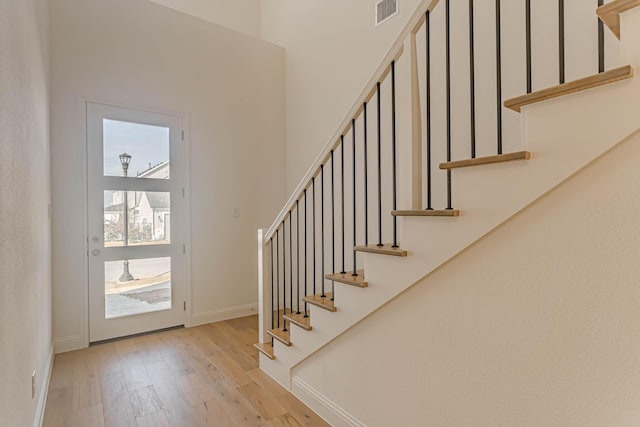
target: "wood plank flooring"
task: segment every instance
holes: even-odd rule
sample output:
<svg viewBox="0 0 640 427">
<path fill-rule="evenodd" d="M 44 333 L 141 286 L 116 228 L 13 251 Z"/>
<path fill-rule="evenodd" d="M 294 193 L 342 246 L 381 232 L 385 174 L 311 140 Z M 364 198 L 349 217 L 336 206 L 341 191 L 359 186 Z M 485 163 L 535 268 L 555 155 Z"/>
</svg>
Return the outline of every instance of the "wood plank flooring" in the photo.
<svg viewBox="0 0 640 427">
<path fill-rule="evenodd" d="M 257 340 L 257 315 L 193 328 L 167 331 L 101 344 L 82 350 L 56 355 L 48 396 L 43 427 L 139 427 L 146 426 L 189 427 L 212 426 L 328 426 L 325 422 L 297 399 L 258 368 L 257 350 L 252 346 Z"/>
</svg>

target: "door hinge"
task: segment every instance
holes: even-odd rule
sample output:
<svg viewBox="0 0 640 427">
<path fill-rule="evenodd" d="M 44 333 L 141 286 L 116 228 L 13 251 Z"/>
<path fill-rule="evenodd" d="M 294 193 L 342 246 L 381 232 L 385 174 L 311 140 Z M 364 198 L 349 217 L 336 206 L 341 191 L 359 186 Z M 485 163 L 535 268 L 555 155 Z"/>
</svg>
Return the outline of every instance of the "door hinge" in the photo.
<svg viewBox="0 0 640 427">
<path fill-rule="evenodd" d="M 181 132 L 181 138 L 183 142 L 185 139 L 185 134 L 184 130 L 182 131 Z"/>
<path fill-rule="evenodd" d="M 184 301 L 183 304 L 183 310 L 186 311 L 186 301 Z"/>
<path fill-rule="evenodd" d="M 181 245 L 183 246 L 183 254 L 186 254 L 186 244 Z"/>
<path fill-rule="evenodd" d="M 183 186 L 182 191 L 182 196 L 184 199 L 185 195 L 185 189 Z"/>
</svg>

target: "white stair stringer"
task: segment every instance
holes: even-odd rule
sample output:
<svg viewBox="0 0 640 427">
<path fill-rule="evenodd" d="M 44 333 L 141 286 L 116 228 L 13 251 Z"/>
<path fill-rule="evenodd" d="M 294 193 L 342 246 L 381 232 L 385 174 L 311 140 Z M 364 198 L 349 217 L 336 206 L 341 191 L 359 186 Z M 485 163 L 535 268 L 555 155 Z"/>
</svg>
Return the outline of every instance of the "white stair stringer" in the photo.
<svg viewBox="0 0 640 427">
<path fill-rule="evenodd" d="M 260 365 L 283 385 L 290 387 L 291 369 L 367 316 L 552 189 L 633 133 L 640 126 L 640 102 L 636 102 L 637 108 L 628 108 L 626 115 L 614 110 L 598 111 L 597 105 L 609 105 L 608 96 L 620 101 L 626 97 L 625 105 L 632 105 L 634 98 L 640 100 L 640 80 L 635 78 L 629 81 L 598 89 L 590 93 L 576 95 L 545 104 L 529 107 L 523 118 L 527 147 L 532 153 L 532 160 L 461 169 L 454 171 L 455 206 L 464 214 L 456 218 L 425 219 L 418 217 L 404 217 L 399 222 L 402 246 L 410 252 L 406 259 L 373 254 L 364 254 L 364 265 L 369 285 L 366 289 L 335 283 L 337 312 L 332 312 L 310 305 L 313 331 L 306 331 L 291 325 L 291 348 L 276 342 L 276 361 L 267 360 Z M 593 117 L 586 120 L 579 115 Z"/>
<path fill-rule="evenodd" d="M 454 206 L 461 211 L 461 216 L 454 218 L 436 218 L 406 217 L 399 219 L 400 245 L 410 253 L 405 259 L 374 254 L 362 254 L 369 288 L 362 289 L 335 283 L 337 312 L 333 313 L 310 305 L 313 330 L 308 332 L 292 325 L 290 348 L 275 342 L 276 361 L 260 355 L 260 367 L 286 387 L 291 389 L 292 370 L 300 363 L 389 301 L 577 172 L 640 129 L 640 76 L 628 80 L 524 107 L 522 111 L 523 150 L 532 152 L 532 160 L 496 164 L 465 168 L 453 171 Z M 622 16 L 621 63 L 632 64 L 638 73 L 640 63 L 640 46 L 634 46 L 634 40 L 640 40 L 640 7 Z M 405 167 L 403 157 L 401 152 L 400 167 Z"/>
</svg>

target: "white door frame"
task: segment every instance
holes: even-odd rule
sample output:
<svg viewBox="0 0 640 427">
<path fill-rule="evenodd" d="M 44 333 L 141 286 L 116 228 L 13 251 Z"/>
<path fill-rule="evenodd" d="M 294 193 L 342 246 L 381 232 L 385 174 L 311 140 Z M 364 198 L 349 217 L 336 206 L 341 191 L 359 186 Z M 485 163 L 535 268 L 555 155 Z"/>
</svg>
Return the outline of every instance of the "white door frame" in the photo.
<svg viewBox="0 0 640 427">
<path fill-rule="evenodd" d="M 78 138 L 82 140 L 82 161 L 81 169 L 83 190 L 81 195 L 82 199 L 84 239 L 83 244 L 82 269 L 85 282 L 79 291 L 81 292 L 81 318 L 79 342 L 79 348 L 87 348 L 90 342 L 89 331 L 89 251 L 88 190 L 88 160 L 87 103 L 101 104 L 108 106 L 159 114 L 171 115 L 181 118 L 183 125 L 184 183 L 185 192 L 184 199 L 186 212 L 185 219 L 185 234 L 184 238 L 186 251 L 185 258 L 186 267 L 185 282 L 185 293 L 186 307 L 184 323 L 185 327 L 191 327 L 193 323 L 192 289 L 191 224 L 191 192 L 190 129 L 190 115 L 186 113 L 143 106 L 126 104 L 94 98 L 78 97 L 77 102 L 78 109 L 79 133 Z M 65 348 L 64 352 L 77 348 L 72 348 Z"/>
</svg>

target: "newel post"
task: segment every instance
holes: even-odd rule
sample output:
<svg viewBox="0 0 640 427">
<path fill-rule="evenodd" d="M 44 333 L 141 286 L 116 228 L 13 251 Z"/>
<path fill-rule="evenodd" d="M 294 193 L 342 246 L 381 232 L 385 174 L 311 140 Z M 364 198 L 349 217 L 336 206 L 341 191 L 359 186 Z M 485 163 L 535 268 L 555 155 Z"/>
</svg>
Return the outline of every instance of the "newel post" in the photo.
<svg viewBox="0 0 640 427">
<path fill-rule="evenodd" d="M 257 233 L 257 239 L 258 245 L 257 249 L 258 279 L 258 289 L 259 337 L 259 342 L 262 343 L 269 341 L 266 331 L 271 329 L 271 301 L 272 299 L 270 283 L 270 276 L 271 262 L 269 252 L 266 245 L 264 229 L 259 229 Z"/>
</svg>

